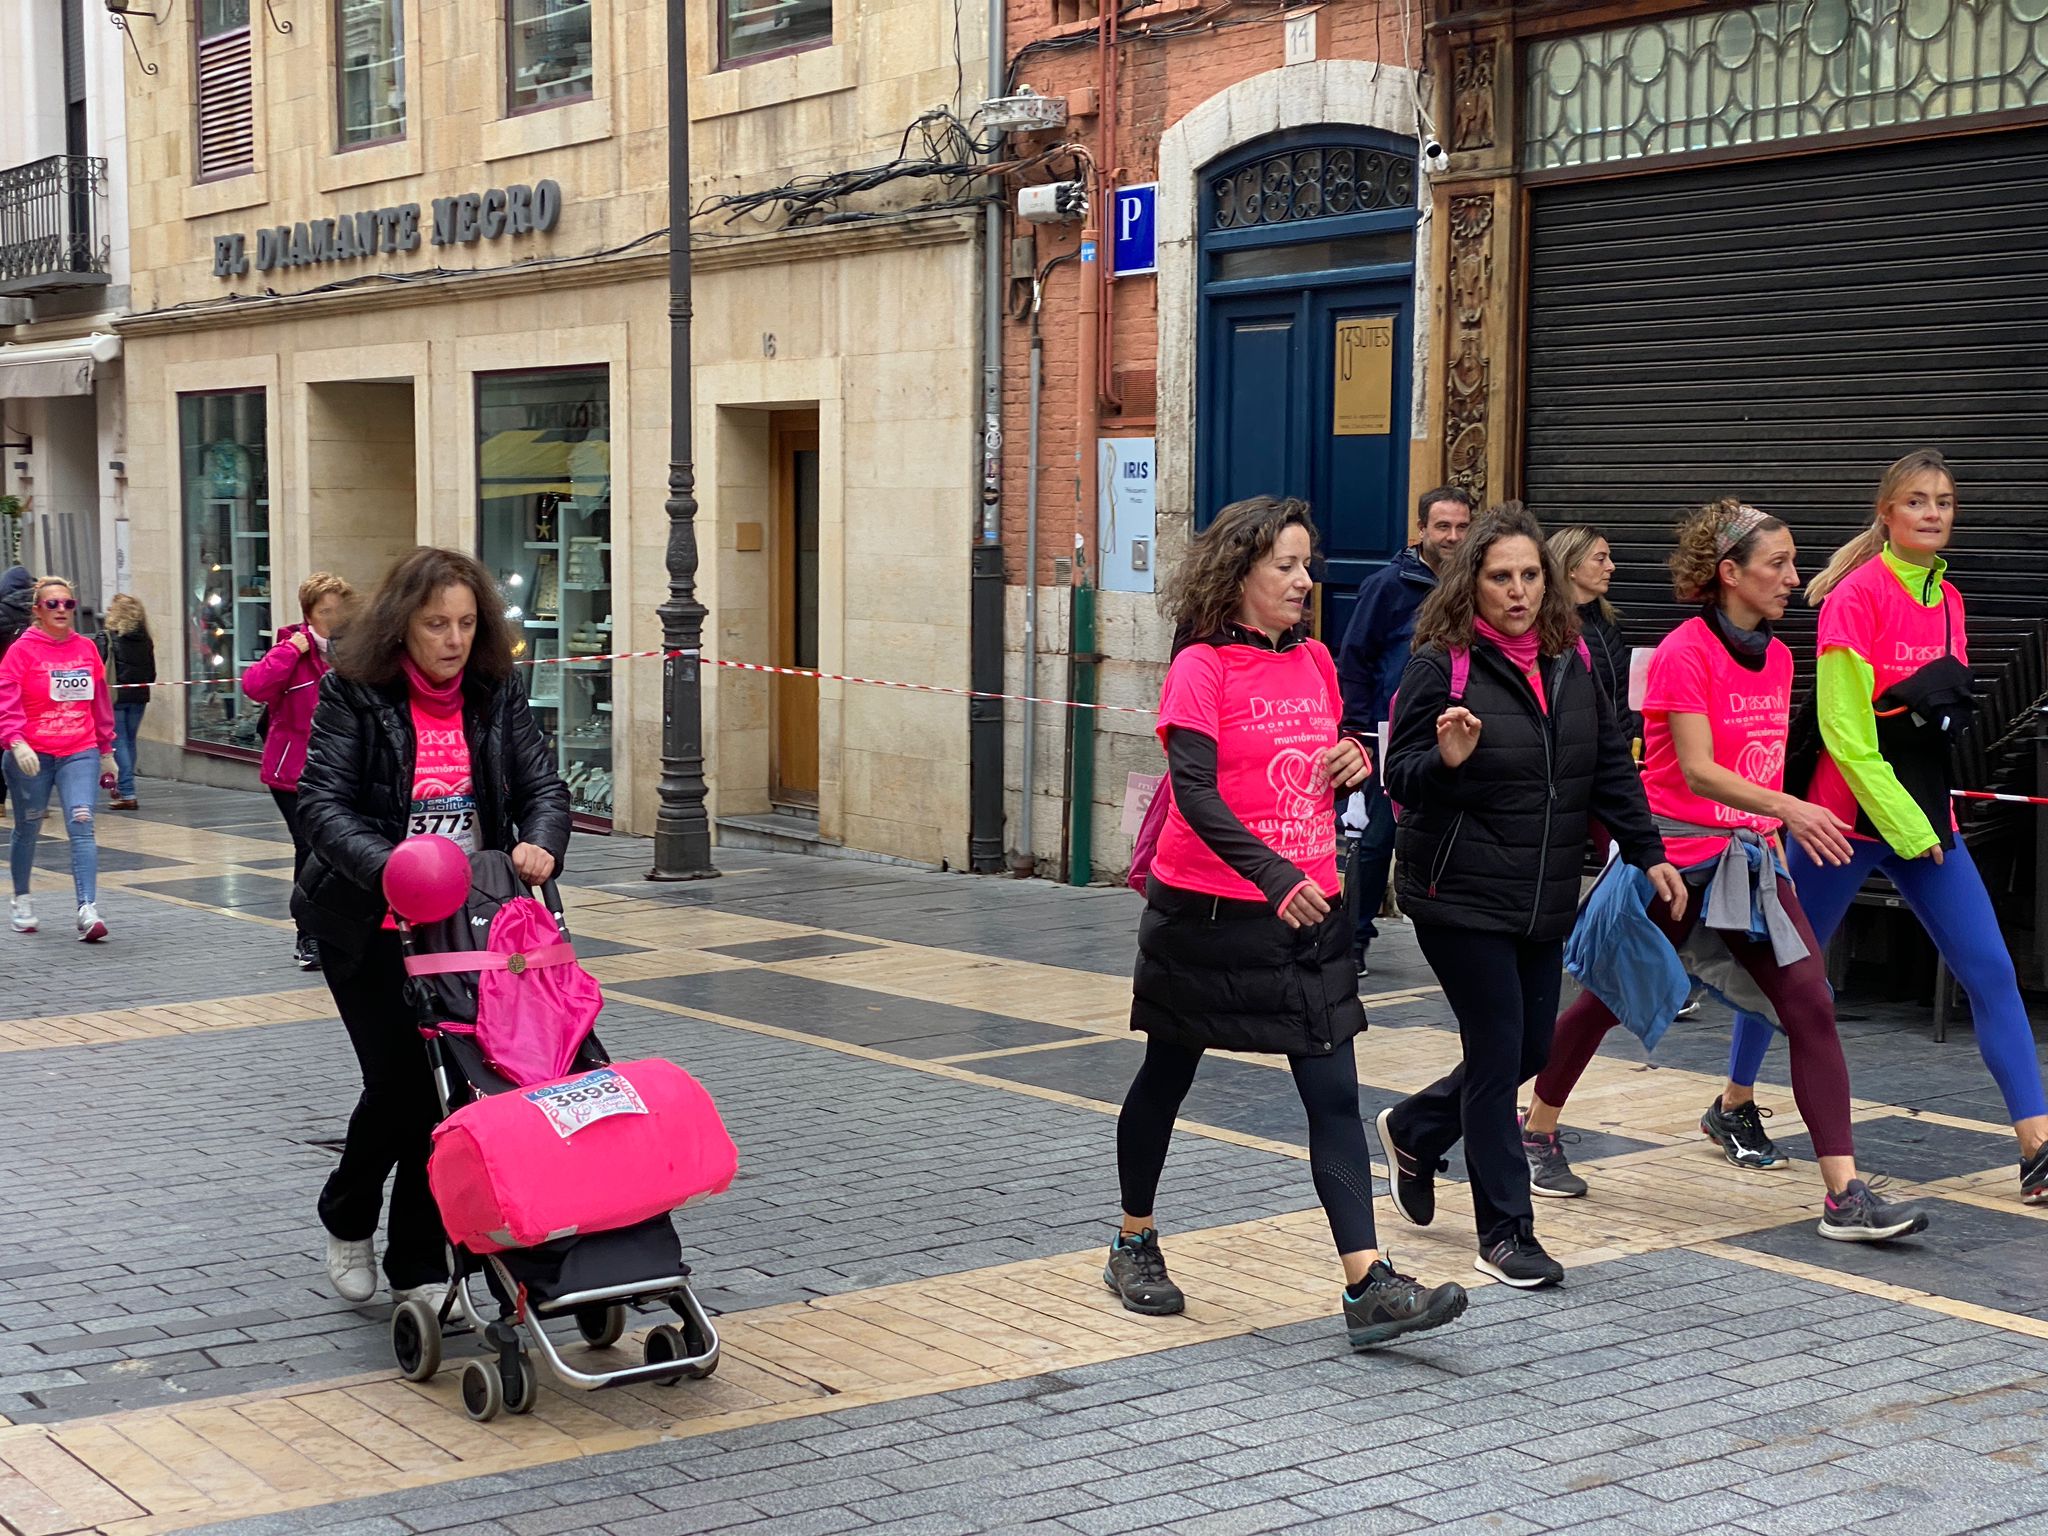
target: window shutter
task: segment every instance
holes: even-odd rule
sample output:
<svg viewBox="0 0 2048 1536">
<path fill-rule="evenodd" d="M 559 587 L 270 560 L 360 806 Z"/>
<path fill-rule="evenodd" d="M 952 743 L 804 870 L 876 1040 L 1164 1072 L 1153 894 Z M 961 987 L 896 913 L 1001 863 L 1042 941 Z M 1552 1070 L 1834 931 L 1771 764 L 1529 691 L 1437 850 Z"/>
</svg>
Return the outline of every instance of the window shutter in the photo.
<svg viewBox="0 0 2048 1536">
<path fill-rule="evenodd" d="M 197 178 L 202 181 L 231 175 L 253 167 L 253 84 L 251 66 L 251 29 L 245 26 L 198 41 Z"/>
</svg>

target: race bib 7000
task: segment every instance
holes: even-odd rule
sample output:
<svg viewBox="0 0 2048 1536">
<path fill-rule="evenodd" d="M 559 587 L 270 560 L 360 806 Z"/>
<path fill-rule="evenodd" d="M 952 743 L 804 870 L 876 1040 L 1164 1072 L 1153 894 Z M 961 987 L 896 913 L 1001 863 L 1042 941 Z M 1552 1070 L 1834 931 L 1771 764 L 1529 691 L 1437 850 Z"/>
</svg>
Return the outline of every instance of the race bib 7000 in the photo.
<svg viewBox="0 0 2048 1536">
<path fill-rule="evenodd" d="M 48 674 L 50 700 L 56 703 L 90 703 L 94 698 L 94 681 L 91 671 L 85 667 L 72 670 L 51 670 Z"/>
<path fill-rule="evenodd" d="M 545 1114 L 559 1136 L 565 1139 L 599 1120 L 622 1114 L 646 1115 L 648 1110 L 638 1092 L 628 1080 L 611 1068 L 601 1068 L 561 1082 L 527 1090 L 523 1096 Z"/>
</svg>

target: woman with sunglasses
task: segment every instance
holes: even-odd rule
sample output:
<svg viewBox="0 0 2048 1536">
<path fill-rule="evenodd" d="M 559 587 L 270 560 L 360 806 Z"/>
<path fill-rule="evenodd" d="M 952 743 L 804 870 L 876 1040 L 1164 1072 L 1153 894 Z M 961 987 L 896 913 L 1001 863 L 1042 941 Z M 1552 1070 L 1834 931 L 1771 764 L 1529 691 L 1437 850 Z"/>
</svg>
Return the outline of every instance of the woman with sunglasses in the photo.
<svg viewBox="0 0 2048 1536">
<path fill-rule="evenodd" d="M 10 842 L 12 889 L 11 926 L 17 934 L 37 931 L 30 895 L 30 878 L 44 814 L 54 790 L 65 813 L 77 905 L 78 939 L 97 943 L 108 932 L 96 909 L 97 854 L 93 816 L 98 789 L 115 784 L 113 707 L 98 647 L 76 631 L 77 598 L 68 581 L 45 576 L 32 588 L 33 623 L 0 658 L 0 743 L 6 747 L 4 770 L 17 811 Z"/>
</svg>

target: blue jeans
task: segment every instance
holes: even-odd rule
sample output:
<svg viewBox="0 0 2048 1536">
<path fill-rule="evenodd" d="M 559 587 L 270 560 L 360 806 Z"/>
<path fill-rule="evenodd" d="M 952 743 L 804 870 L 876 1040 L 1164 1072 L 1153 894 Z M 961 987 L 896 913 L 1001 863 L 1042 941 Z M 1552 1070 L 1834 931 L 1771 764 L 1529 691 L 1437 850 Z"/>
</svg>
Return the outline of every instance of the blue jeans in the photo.
<svg viewBox="0 0 2048 1536">
<path fill-rule="evenodd" d="M 135 798 L 134 772 L 137 754 L 137 735 L 147 704 L 117 704 L 113 711 L 115 728 L 114 753 L 117 774 L 116 797 L 124 799 Z"/>
<path fill-rule="evenodd" d="M 1831 939 L 1872 870 L 1881 868 L 1925 929 L 1970 1001 L 1977 1044 L 2014 1122 L 2048 1113 L 2031 1024 L 2017 986 L 2015 970 L 1984 883 L 1967 849 L 1960 840 L 1939 866 L 1927 859 L 1903 860 L 1882 842 L 1855 840 L 1852 862 L 1842 866 L 1820 865 L 1793 839 L 1789 842 L 1787 866 L 1821 945 Z M 1730 1081 L 1743 1086 L 1753 1085 L 1774 1033 L 1765 1019 L 1737 1012 L 1730 1058 Z"/>
<path fill-rule="evenodd" d="M 10 867 L 14 895 L 28 895 L 41 826 L 53 789 L 65 814 L 77 903 L 96 903 L 97 856 L 94 817 L 99 775 L 98 752 L 90 749 L 61 759 L 43 757 L 36 776 L 22 775 L 10 752 L 4 759 L 4 770 L 16 812 L 10 839 Z"/>
</svg>

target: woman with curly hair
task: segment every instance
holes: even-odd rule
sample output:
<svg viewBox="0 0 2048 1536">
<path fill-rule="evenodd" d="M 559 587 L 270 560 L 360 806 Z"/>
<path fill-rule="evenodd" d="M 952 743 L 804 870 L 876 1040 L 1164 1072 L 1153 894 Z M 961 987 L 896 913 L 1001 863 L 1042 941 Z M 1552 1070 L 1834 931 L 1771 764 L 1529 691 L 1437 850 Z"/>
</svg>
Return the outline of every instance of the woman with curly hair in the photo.
<svg viewBox="0 0 2048 1536">
<path fill-rule="evenodd" d="M 1157 730 L 1168 757 L 1171 797 L 1146 884 L 1130 1025 L 1149 1040 L 1117 1124 L 1123 1229 L 1109 1251 L 1104 1278 L 1129 1310 L 1150 1316 L 1180 1313 L 1185 1297 L 1167 1273 L 1152 1210 L 1178 1111 L 1207 1048 L 1285 1055 L 1308 1116 L 1311 1175 L 1329 1221 L 1346 1279 L 1341 1306 L 1353 1348 L 1364 1348 L 1454 1320 L 1467 1304 L 1458 1285 L 1427 1288 L 1396 1272 L 1379 1252 L 1373 1217 L 1371 1164 L 1359 1108 L 1353 1037 L 1364 1027 L 1335 863 L 1335 804 L 1370 771 L 1362 742 L 1338 734 L 1342 708 L 1333 659 L 1306 631 L 1315 530 L 1305 502 L 1259 497 L 1226 506 L 1191 545 L 1167 600 L 1178 631 L 1159 706 Z"/>
<path fill-rule="evenodd" d="M 1877 1195 L 1857 1174 L 1850 1121 L 1849 1084 L 1820 942 L 1787 875 L 1782 833 L 1788 833 L 1822 862 L 1840 866 L 1852 857 L 1848 823 L 1831 810 L 1783 790 L 1793 671 L 1791 653 L 1770 631 L 1800 584 L 1793 536 L 1783 520 L 1730 498 L 1701 507 L 1681 524 L 1671 566 L 1677 595 L 1702 607 L 1658 646 L 1650 667 L 1644 703 L 1646 754 L 1643 781 L 1667 853 L 1697 898 L 1652 905 L 1649 917 L 1678 954 L 1685 972 L 1732 1003 L 1770 1014 L 1789 1039 L 1794 1094 L 1827 1186 L 1818 1232 L 1839 1241 L 1882 1241 L 1925 1229 L 1927 1218 L 1919 1208 Z M 1587 1192 L 1558 1145 L 1558 1113 L 1617 1016 L 1590 979 L 1587 990 L 1558 1020 L 1550 1062 L 1535 1084 L 1523 1136 L 1538 1191 L 1567 1198 Z"/>
<path fill-rule="evenodd" d="M 1544 1065 L 1561 989 L 1563 947 L 1576 911 L 1590 817 L 1597 817 L 1658 893 L 1682 911 L 1685 892 L 1656 835 L 1613 703 L 1593 672 L 1558 564 L 1534 516 L 1512 501 L 1478 518 L 1418 616 L 1415 647 L 1399 689 L 1384 768 L 1388 792 L 1402 808 L 1397 841 L 1400 903 L 1458 1021 L 1463 1060 L 1450 1074 L 1378 1115 L 1397 1212 L 1419 1226 L 1435 1218 L 1434 1176 L 1451 1147 L 1464 1140 L 1478 1239 L 1477 1271 L 1518 1289 L 1555 1285 L 1564 1272 L 1535 1238 L 1528 1167 L 1516 1138 L 1516 1091 Z"/>
</svg>

